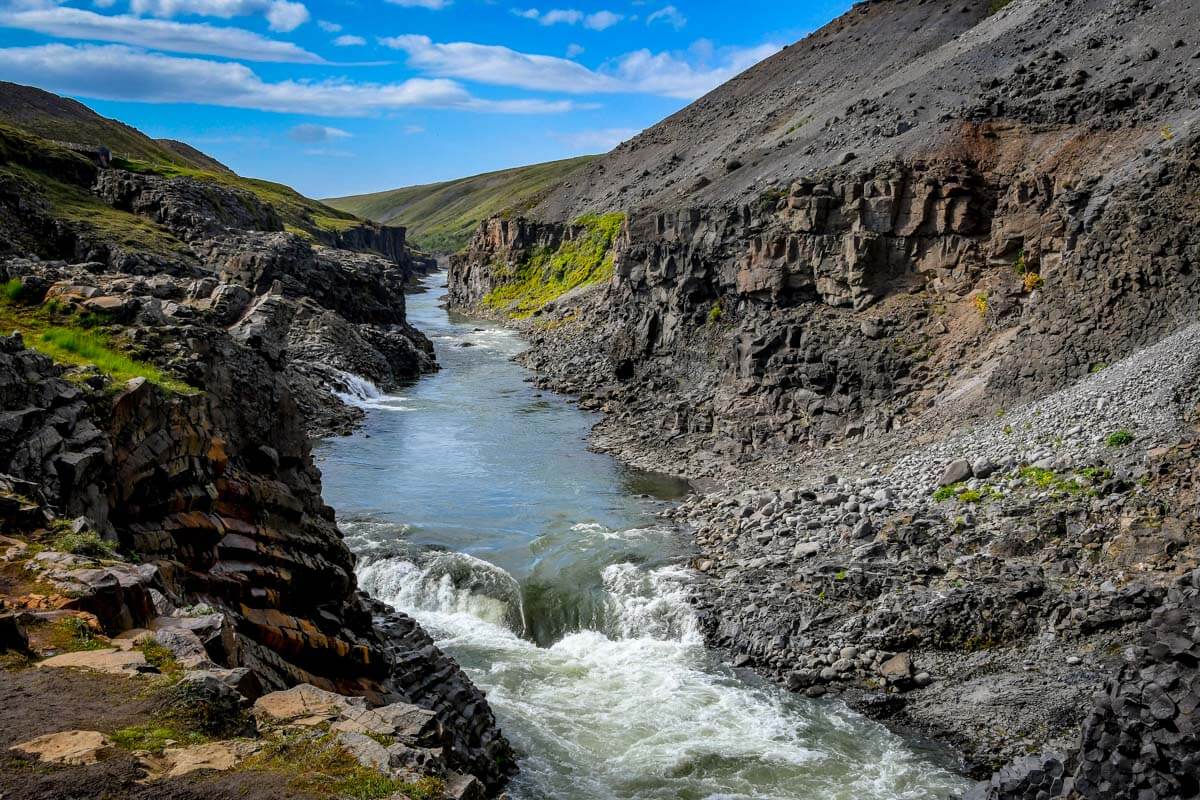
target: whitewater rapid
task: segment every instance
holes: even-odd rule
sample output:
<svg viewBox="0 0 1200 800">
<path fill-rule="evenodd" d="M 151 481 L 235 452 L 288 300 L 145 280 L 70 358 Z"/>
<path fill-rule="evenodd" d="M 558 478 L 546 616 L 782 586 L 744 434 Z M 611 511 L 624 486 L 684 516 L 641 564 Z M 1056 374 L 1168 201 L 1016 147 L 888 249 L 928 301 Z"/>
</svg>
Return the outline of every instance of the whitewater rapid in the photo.
<svg viewBox="0 0 1200 800">
<path fill-rule="evenodd" d="M 347 400 L 368 411 L 362 432 L 318 447 L 327 501 L 339 510 L 341 527 L 358 559 L 358 578 L 365 591 L 416 618 L 487 694 L 497 718 L 519 755 L 520 772 L 508 791 L 513 800 L 840 800 L 933 800 L 958 796 L 966 784 L 926 751 L 832 701 L 799 698 L 722 664 L 706 650 L 689 596 L 697 576 L 684 567 L 690 553 L 685 534 L 664 525 L 657 513 L 683 488 L 665 477 L 634 473 L 586 449 L 585 437 L 595 418 L 560 398 L 542 395 L 510 359 L 524 344 L 510 330 L 449 316 L 437 305 L 445 291 L 435 290 L 410 298 L 409 318 L 435 342 L 443 370 L 390 396 L 351 375 L 339 382 Z"/>
</svg>

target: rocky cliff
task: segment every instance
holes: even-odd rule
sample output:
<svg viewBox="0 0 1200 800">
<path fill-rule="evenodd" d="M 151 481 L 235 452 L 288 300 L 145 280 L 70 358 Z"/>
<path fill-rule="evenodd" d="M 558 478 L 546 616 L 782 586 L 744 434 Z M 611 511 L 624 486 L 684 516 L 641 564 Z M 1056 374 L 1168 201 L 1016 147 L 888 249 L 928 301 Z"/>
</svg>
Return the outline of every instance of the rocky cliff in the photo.
<svg viewBox="0 0 1200 800">
<path fill-rule="evenodd" d="M 412 620 L 366 598 L 357 588 L 352 557 L 322 496 L 310 449 L 311 436 L 349 428 L 362 414 L 339 399 L 363 378 L 386 388 L 436 368 L 432 346 L 405 318 L 403 291 L 421 264 L 404 246 L 403 230 L 365 224 L 342 231 L 324 244 L 283 227 L 287 214 L 256 192 L 199 179 L 100 166 L 79 154 L 15 130 L 2 129 L 0 228 L 11 234 L 0 267 L 0 323 L 15 333 L 0 341 L 0 508 L 10 571 L 19 587 L 37 574 L 40 592 L 4 596 L 5 621 L 35 631 L 69 614 L 81 614 L 108 637 L 147 627 L 180 658 L 206 665 L 246 699 L 300 684 L 365 699 L 370 706 L 410 703 L 431 711 L 438 731 L 417 753 L 398 746 L 396 769 L 440 773 L 457 792 L 498 792 L 514 768 L 512 755 L 482 694 Z M 199 642 L 162 632 L 182 627 L 201 632 Z"/>
<path fill-rule="evenodd" d="M 1187 607 L 1198 537 L 1178 484 L 1148 477 L 1190 450 L 1196 395 L 1197 236 L 1200 148 L 1200 42 L 1187 34 L 1200 20 L 1191 3 L 865 3 L 586 167 L 525 219 L 486 221 L 449 277 L 451 299 L 475 306 L 548 242 L 561 250 L 572 220 L 585 213 L 624 211 L 628 220 L 612 247 L 613 277 L 554 298 L 523 324 L 535 345 L 523 358 L 550 385 L 609 413 L 594 435 L 595 444 L 643 466 L 684 473 L 708 491 L 677 514 L 694 526 L 704 580 L 696 596 L 711 640 L 732 658 L 810 696 L 841 693 L 870 713 L 924 729 L 956 745 L 971 775 L 996 778 L 979 788 L 990 797 L 1187 797 L 1196 784 L 1192 649 L 1197 635 Z M 1152 647 L 1118 656 L 1149 619 L 1168 620 Z M 1160 689 L 1171 697 L 1157 723 L 1150 710 Z M 1045 749 L 1045 758 L 1008 761 Z"/>
</svg>

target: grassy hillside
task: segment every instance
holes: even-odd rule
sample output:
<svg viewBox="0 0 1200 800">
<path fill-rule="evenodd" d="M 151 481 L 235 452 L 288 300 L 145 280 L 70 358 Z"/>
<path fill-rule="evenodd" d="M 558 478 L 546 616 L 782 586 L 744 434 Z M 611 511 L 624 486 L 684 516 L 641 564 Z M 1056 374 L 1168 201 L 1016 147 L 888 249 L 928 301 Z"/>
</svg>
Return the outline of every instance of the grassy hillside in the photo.
<svg viewBox="0 0 1200 800">
<path fill-rule="evenodd" d="M 0 81 L 0 121 L 47 139 L 81 144 L 106 146 L 115 156 L 200 167 L 205 165 L 189 161 L 184 155 L 171 150 L 132 127 L 118 121 L 102 117 L 81 103 L 32 87 Z"/>
<path fill-rule="evenodd" d="M 430 252 L 454 252 L 465 246 L 473 230 L 482 219 L 503 212 L 520 213 L 538 204 L 545 195 L 573 172 L 593 160 L 595 155 L 508 169 L 441 183 L 416 186 L 369 194 L 329 199 L 324 202 L 338 209 L 386 224 L 408 227 L 408 240 Z"/>
<path fill-rule="evenodd" d="M 306 197 L 287 186 L 237 175 L 218 161 L 185 143 L 168 140 L 155 140 L 121 122 L 103 117 L 78 102 L 29 86 L 0 82 L 0 125 L 7 126 L 1 138 L 9 149 L 18 146 L 46 153 L 59 151 L 48 142 L 32 139 L 22 133 L 47 140 L 108 147 L 115 159 L 115 165 L 134 171 L 174 177 L 182 176 L 248 190 L 275 207 L 290 231 L 311 236 L 318 233 L 343 231 L 359 224 L 360 218 Z M 55 211 L 82 210 L 80 222 L 87 222 L 99 202 L 83 191 L 54 182 L 42 186 L 55 198 Z M 29 159 L 0 158 L 0 163 L 23 163 L 28 166 Z M 131 223 L 139 234 L 143 232 L 137 223 Z M 100 214 L 112 221 L 113 213 Z"/>
</svg>

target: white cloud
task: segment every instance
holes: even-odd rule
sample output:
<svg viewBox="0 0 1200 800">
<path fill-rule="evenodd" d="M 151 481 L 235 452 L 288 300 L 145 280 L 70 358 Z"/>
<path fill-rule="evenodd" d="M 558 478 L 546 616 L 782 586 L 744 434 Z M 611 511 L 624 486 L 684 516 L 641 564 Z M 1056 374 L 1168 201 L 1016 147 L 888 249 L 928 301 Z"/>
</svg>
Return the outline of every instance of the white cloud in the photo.
<svg viewBox="0 0 1200 800">
<path fill-rule="evenodd" d="M 620 57 L 612 69 L 626 84 L 638 87 L 639 91 L 687 99 L 699 97 L 753 65 L 781 50 L 778 45 L 767 44 L 748 48 L 731 48 L 724 51 L 716 65 L 711 67 L 706 61 L 693 62 L 673 53 L 652 53 L 647 49 L 632 52 Z"/>
<path fill-rule="evenodd" d="M 522 53 L 503 46 L 459 42 L 455 43 L 435 43 L 428 37 L 420 34 L 380 38 L 381 45 L 405 52 L 411 65 L 438 76 L 463 79 L 496 85 L 513 86 L 527 89 L 581 93 L 616 91 L 618 86 L 613 79 L 593 72 L 575 62 L 563 58 Z"/>
<path fill-rule="evenodd" d="M 340 24 L 324 20 L 318 20 L 317 24 L 320 28 L 322 30 L 328 33 L 339 33 L 344 27 Z"/>
<path fill-rule="evenodd" d="M 345 34 L 337 37 L 333 40 L 333 44 L 340 47 L 355 46 L 361 46 L 366 44 L 366 40 L 361 36 Z"/>
<path fill-rule="evenodd" d="M 338 78 L 320 81 L 265 81 L 245 65 L 150 53 L 119 45 L 77 45 L 51 44 L 20 48 L 0 48 L 0 79 L 35 85 L 60 93 L 102 99 L 159 103 L 190 103 L 332 117 L 352 117 L 416 107 L 504 113 L 553 113 L 569 111 L 578 107 L 570 102 L 535 99 L 490 100 L 474 97 L 461 85 L 451 80 L 414 78 L 397 83 L 360 83 Z"/>
<path fill-rule="evenodd" d="M 452 0 L 386 0 L 391 3 L 403 7 L 423 8 L 433 10 L 441 10 L 451 5 Z"/>
<path fill-rule="evenodd" d="M 309 123 L 303 123 L 295 126 L 288 130 L 287 135 L 290 140 L 301 143 L 312 144 L 327 142 L 338 139 L 351 138 L 352 134 L 339 128 Z"/>
<path fill-rule="evenodd" d="M 272 30 L 285 32 L 293 30 L 308 20 L 310 15 L 306 6 L 292 0 L 131 0 L 130 7 L 135 14 L 143 14 L 163 18 L 171 18 L 184 15 L 206 16 L 227 19 L 239 16 L 262 15 L 267 18 Z"/>
<path fill-rule="evenodd" d="M 594 30 L 601 31 L 613 26 L 623 19 L 623 15 L 606 10 L 588 14 L 576 9 L 552 9 L 543 13 L 536 8 L 528 8 L 524 9 L 514 8 L 513 13 L 522 18 L 535 21 L 544 26 L 550 26 L 558 24 L 575 25 L 582 23 L 586 27 Z"/>
<path fill-rule="evenodd" d="M 525 89 L 583 94 L 594 93 L 645 93 L 693 100 L 780 49 L 778 45 L 770 44 L 747 48 L 728 48 L 714 52 L 710 46 L 694 48 L 691 53 L 653 52 L 645 49 L 628 53 L 608 62 L 596 71 L 566 58 L 524 53 L 506 47 L 465 42 L 435 43 L 428 37 L 419 35 L 380 38 L 380 44 L 406 53 L 410 65 L 436 76 Z"/>
<path fill-rule="evenodd" d="M 566 54 L 567 58 L 573 58 L 583 54 L 585 52 L 585 48 L 576 43 L 571 43 L 566 50 Z"/>
<path fill-rule="evenodd" d="M 584 26 L 593 30 L 602 31 L 617 24 L 623 19 L 623 15 L 617 14 L 607 10 L 603 10 L 587 15 L 584 19 Z"/>
<path fill-rule="evenodd" d="M 0 10 L 0 26 L 33 31 L 57 37 L 127 44 L 175 52 L 219 56 L 254 61 L 302 63 L 322 63 L 322 58 L 291 43 L 269 39 L 243 29 L 142 18 L 126 15 L 103 15 L 87 10 L 61 6 L 47 9 L 10 12 Z"/>
<path fill-rule="evenodd" d="M 590 152 L 607 152 L 623 142 L 637 135 L 640 131 L 632 128 L 609 128 L 565 133 L 551 133 L 551 137 L 566 144 L 573 149 Z"/>
<path fill-rule="evenodd" d="M 686 26 L 687 20 L 685 16 L 673 5 L 668 5 L 659 10 L 652 13 L 647 17 L 646 22 L 648 26 L 657 22 L 662 22 L 671 26 L 676 30 L 680 30 Z"/>
<path fill-rule="evenodd" d="M 420 125 L 407 125 L 404 129 L 404 133 L 410 135 L 414 135 L 424 133 L 426 129 Z"/>
</svg>

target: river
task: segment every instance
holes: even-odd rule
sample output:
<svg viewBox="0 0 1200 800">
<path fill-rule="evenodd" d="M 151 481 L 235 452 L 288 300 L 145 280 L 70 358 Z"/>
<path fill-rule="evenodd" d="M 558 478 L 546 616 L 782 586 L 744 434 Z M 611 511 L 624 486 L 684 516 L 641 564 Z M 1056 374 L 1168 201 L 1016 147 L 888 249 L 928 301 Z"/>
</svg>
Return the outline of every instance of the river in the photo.
<svg viewBox="0 0 1200 800">
<path fill-rule="evenodd" d="M 497 717 L 519 754 L 521 771 L 509 789 L 514 800 L 684 800 L 750 798 L 829 800 L 954 798 L 966 785 L 926 751 L 833 701 L 801 699 L 723 665 L 706 650 L 687 599 L 694 576 L 681 565 L 688 553 L 687 536 L 656 516 L 687 488 L 675 479 L 632 471 L 586 448 L 585 437 L 598 417 L 529 384 L 529 373 L 510 360 L 525 346 L 519 335 L 500 326 L 446 313 L 443 273 L 428 278 L 429 290 L 409 295 L 408 319 L 433 339 L 443 370 L 387 397 L 363 381 L 350 400 L 367 409 L 365 424 L 354 435 L 322 442 L 315 453 L 324 476 L 325 500 L 338 510 L 341 527 L 359 558 L 359 581 L 368 592 L 417 618 L 487 694 Z"/>
</svg>

